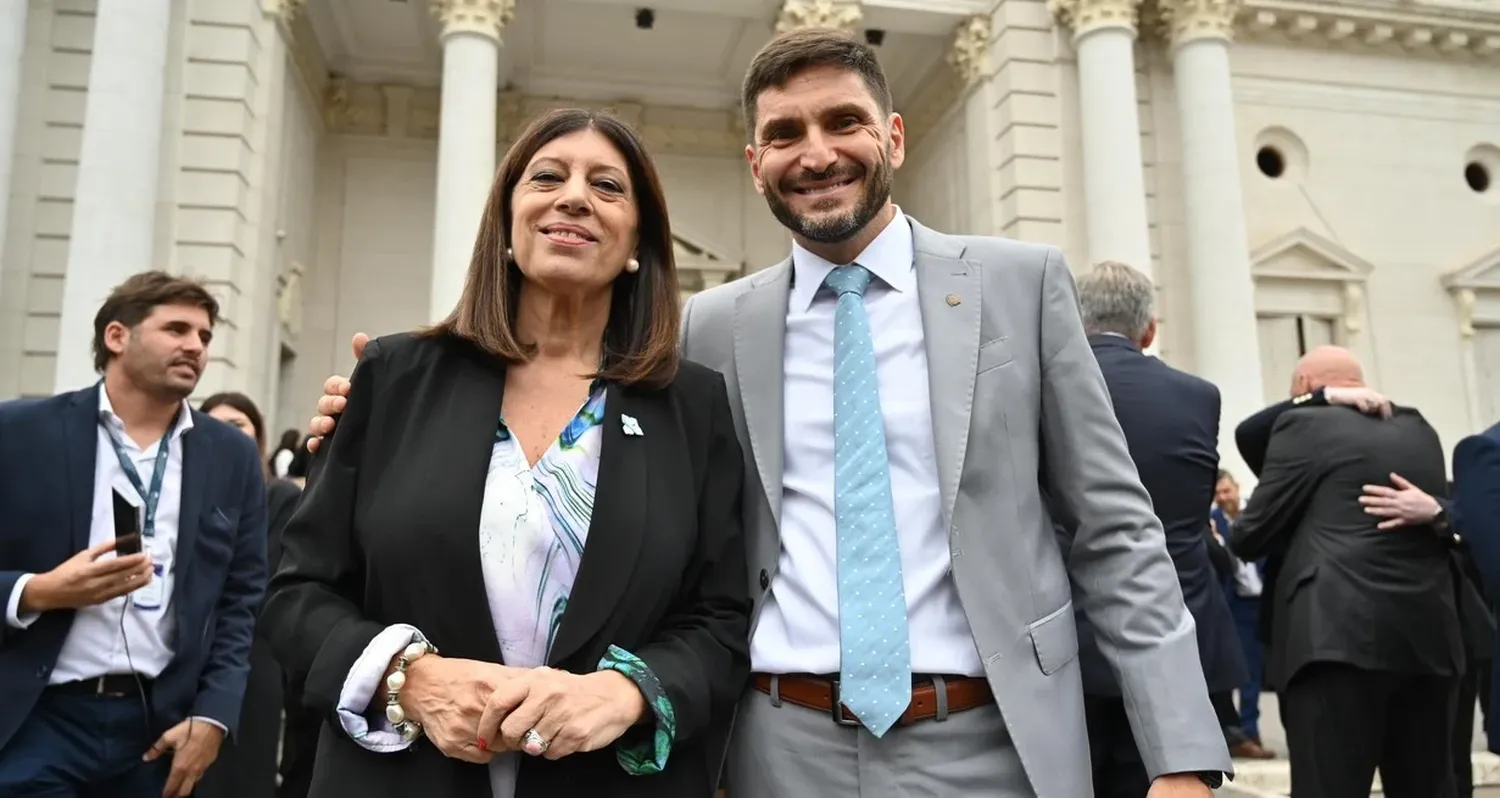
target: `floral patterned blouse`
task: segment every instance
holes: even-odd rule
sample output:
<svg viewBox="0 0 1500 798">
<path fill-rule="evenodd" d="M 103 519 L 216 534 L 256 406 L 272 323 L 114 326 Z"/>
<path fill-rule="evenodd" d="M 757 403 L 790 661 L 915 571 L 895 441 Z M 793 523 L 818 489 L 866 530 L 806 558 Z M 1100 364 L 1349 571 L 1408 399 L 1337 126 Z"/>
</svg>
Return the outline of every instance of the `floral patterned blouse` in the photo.
<svg viewBox="0 0 1500 798">
<path fill-rule="evenodd" d="M 582 408 L 533 467 L 501 418 L 490 458 L 479 529 L 482 571 L 496 634 L 504 663 L 515 668 L 544 666 L 568 603 L 585 545 L 592 515 L 602 441 L 606 388 L 596 382 Z M 617 760 L 629 772 L 640 776 L 658 772 L 665 766 L 675 733 L 675 720 L 672 708 L 657 679 L 639 658 L 613 645 L 597 667 L 618 670 L 637 684 L 656 718 L 654 729 L 634 728 L 616 743 Z M 520 754 L 512 753 L 491 760 L 492 786 L 495 798 L 512 798 Z"/>
</svg>

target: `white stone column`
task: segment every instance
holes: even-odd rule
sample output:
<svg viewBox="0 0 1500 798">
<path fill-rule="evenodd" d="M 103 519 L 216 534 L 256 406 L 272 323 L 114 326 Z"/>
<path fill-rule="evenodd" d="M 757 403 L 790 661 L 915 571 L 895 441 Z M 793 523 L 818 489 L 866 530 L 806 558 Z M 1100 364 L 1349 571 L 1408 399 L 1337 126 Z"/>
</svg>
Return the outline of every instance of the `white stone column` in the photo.
<svg viewBox="0 0 1500 798">
<path fill-rule="evenodd" d="M 1180 127 L 1185 225 L 1190 273 L 1196 373 L 1218 385 L 1222 398 L 1220 457 L 1227 468 L 1232 464 L 1242 481 L 1250 478 L 1233 443 L 1233 431 L 1238 423 L 1264 406 L 1256 314 L 1239 165 L 1241 160 L 1235 122 L 1229 58 L 1230 35 L 1240 0 L 1163 0 L 1161 7 L 1170 36 Z"/>
<path fill-rule="evenodd" d="M 1150 275 L 1152 270 L 1133 51 L 1140 0 L 1052 0 L 1051 6 L 1060 21 L 1072 28 L 1078 66 L 1088 254 L 1090 262 L 1119 261 Z"/>
<path fill-rule="evenodd" d="M 430 320 L 438 321 L 450 315 L 461 295 L 483 211 L 496 171 L 500 32 L 514 14 L 514 0 L 434 0 L 432 10 L 442 24 L 443 61 L 430 308 Z"/>
<path fill-rule="evenodd" d="M 8 202 L 11 191 L 11 179 L 14 156 L 15 135 L 18 119 L 22 68 L 24 58 L 29 0 L 15 0 L 0 7 L 0 258 L 3 258 L 8 226 Z"/>
<path fill-rule="evenodd" d="M 165 69 L 173 2 L 169 0 L 99 0 L 94 25 L 94 36 L 60 321 L 54 387 L 59 392 L 81 388 L 98 379 L 92 361 L 93 318 L 106 295 L 129 275 L 159 267 L 153 248 L 162 138 Z"/>
</svg>

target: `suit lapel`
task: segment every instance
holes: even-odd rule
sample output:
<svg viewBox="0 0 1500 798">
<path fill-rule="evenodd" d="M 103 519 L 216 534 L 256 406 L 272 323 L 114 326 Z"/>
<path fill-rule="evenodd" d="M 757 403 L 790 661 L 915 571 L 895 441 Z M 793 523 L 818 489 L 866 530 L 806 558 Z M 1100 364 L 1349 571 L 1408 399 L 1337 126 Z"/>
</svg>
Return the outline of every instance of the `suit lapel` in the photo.
<svg viewBox="0 0 1500 798">
<path fill-rule="evenodd" d="M 506 376 L 505 365 L 463 342 L 453 342 L 438 369 L 454 369 L 453 381 L 445 385 L 445 396 L 429 401 L 442 420 L 424 457 L 432 458 L 429 473 L 446 475 L 438 482 L 428 488 L 451 504 L 448 516 L 454 522 L 433 525 L 433 534 L 458 537 L 434 545 L 437 550 L 462 553 L 442 566 L 446 605 L 457 609 L 442 614 L 441 629 L 424 630 L 455 652 L 457 656 L 499 663 L 503 660 L 489 607 L 489 599 L 484 580 L 479 532 L 490 462 L 501 413 Z"/>
<path fill-rule="evenodd" d="M 752 287 L 737 298 L 734 329 L 734 365 L 739 397 L 753 455 L 765 496 L 779 529 L 782 495 L 784 428 L 784 344 L 792 267 L 789 259 L 762 272 Z"/>
<path fill-rule="evenodd" d="M 944 522 L 951 521 L 956 500 L 969 432 L 981 334 L 981 274 L 977 262 L 961 259 L 965 248 L 960 240 L 931 231 L 912 220 L 916 272 L 929 374 L 930 399 Z"/>
<path fill-rule="evenodd" d="M 671 445 L 665 436 L 675 425 L 654 394 L 644 394 L 627 387 L 609 385 L 606 395 L 600 458 L 593 506 L 587 537 L 573 589 L 547 660 L 554 668 L 584 648 L 622 603 L 644 541 L 651 499 L 650 490 L 648 448 L 654 439 L 658 444 Z M 625 435 L 623 416 L 633 417 L 641 435 Z"/>
<path fill-rule="evenodd" d="M 99 402 L 98 391 L 103 389 L 97 386 L 76 392 L 68 404 L 63 419 L 65 447 L 64 458 L 66 464 L 69 516 L 69 530 L 71 551 L 78 552 L 88 548 L 91 527 L 95 476 L 98 448 Z"/>
</svg>

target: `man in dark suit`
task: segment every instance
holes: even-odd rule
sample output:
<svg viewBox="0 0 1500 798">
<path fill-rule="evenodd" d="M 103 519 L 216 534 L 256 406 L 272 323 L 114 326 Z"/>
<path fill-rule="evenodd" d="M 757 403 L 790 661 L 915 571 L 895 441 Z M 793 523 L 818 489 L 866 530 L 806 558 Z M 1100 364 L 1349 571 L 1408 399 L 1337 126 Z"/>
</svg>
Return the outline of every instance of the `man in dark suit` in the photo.
<svg viewBox="0 0 1500 798">
<path fill-rule="evenodd" d="M 1452 501 L 1439 509 L 1438 523 L 1446 522 L 1465 544 L 1492 605 L 1500 594 L 1500 423 L 1482 432 L 1462 439 L 1455 448 L 1453 455 L 1453 484 Z M 1500 652 L 1492 660 L 1486 729 L 1489 750 L 1500 754 L 1500 692 L 1493 689 L 1495 684 L 1500 684 L 1496 671 L 1500 669 Z M 1482 683 L 1478 692 L 1486 692 Z"/>
<path fill-rule="evenodd" d="M 113 291 L 95 318 L 94 357 L 103 380 L 81 391 L 0 405 L 0 598 L 7 602 L 0 647 L 0 796 L 127 798 L 188 795 L 238 721 L 247 676 L 254 618 L 266 581 L 266 499 L 259 454 L 248 436 L 186 405 L 204 367 L 219 306 L 201 284 L 154 271 L 132 277 Z"/>
<path fill-rule="evenodd" d="M 1378 767 L 1385 794 L 1394 798 L 1446 798 L 1452 791 L 1450 748 L 1453 702 L 1464 654 L 1448 540 L 1436 534 L 1395 534 L 1379 528 L 1358 502 L 1364 488 L 1398 469 L 1430 494 L 1445 491 L 1443 454 L 1436 433 L 1415 409 L 1393 406 L 1390 420 L 1343 407 L 1303 407 L 1284 412 L 1276 422 L 1258 485 L 1231 536 L 1231 549 L 1244 560 L 1282 551 L 1284 558 L 1271 602 L 1274 608 L 1267 669 L 1268 682 L 1280 693 L 1297 798 L 1366 795 Z M 1362 367 L 1348 350 L 1326 346 L 1313 349 L 1299 362 L 1292 392 L 1297 395 L 1325 386 L 1363 386 Z"/>
<path fill-rule="evenodd" d="M 1162 524 L 1185 603 L 1196 624 L 1197 644 L 1209 693 L 1218 693 L 1233 706 L 1231 692 L 1246 680 L 1246 671 L 1231 615 L 1208 554 L 1209 515 L 1218 471 L 1217 442 L 1221 395 L 1213 384 L 1178 370 L 1143 352 L 1155 338 L 1154 289 L 1149 277 L 1124 264 L 1104 262 L 1077 282 L 1084 329 L 1108 388 L 1114 412 L 1124 432 L 1130 454 Z M 1099 649 L 1092 623 L 1080 614 L 1080 658 L 1095 791 L 1097 798 L 1143 798 L 1150 786 L 1128 719 L 1120 686 Z M 1233 746 L 1250 742 L 1244 738 L 1229 741 Z"/>
</svg>

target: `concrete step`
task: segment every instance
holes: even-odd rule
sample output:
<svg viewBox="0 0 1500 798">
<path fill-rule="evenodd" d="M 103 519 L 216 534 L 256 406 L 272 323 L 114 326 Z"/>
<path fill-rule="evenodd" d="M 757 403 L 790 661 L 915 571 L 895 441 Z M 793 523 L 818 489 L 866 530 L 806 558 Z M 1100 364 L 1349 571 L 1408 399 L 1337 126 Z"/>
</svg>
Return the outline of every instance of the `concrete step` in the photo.
<svg viewBox="0 0 1500 798">
<path fill-rule="evenodd" d="M 1290 794 L 1290 766 L 1285 759 L 1259 761 L 1255 760 L 1235 760 L 1236 775 L 1234 781 L 1226 783 L 1216 794 L 1225 798 L 1283 798 Z M 1500 756 L 1486 752 L 1474 752 L 1471 756 L 1473 779 L 1476 787 L 1475 798 L 1500 796 Z M 1380 795 L 1380 783 L 1378 773 L 1373 788 L 1373 795 Z"/>
</svg>

